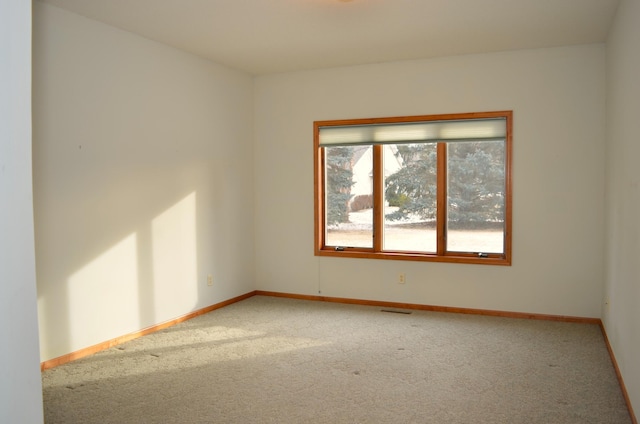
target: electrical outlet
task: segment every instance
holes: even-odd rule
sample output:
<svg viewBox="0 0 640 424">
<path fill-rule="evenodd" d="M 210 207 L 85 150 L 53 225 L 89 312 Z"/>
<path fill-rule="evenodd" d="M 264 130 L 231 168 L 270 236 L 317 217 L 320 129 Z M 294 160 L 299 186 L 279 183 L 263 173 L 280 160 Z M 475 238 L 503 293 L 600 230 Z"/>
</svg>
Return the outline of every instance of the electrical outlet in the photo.
<svg viewBox="0 0 640 424">
<path fill-rule="evenodd" d="M 398 284 L 405 284 L 406 280 L 405 278 L 405 274 L 404 273 L 400 273 L 398 276 Z"/>
<path fill-rule="evenodd" d="M 207 278 L 207 284 L 208 286 L 212 286 L 213 284 L 213 277 L 210 273 Z"/>
</svg>

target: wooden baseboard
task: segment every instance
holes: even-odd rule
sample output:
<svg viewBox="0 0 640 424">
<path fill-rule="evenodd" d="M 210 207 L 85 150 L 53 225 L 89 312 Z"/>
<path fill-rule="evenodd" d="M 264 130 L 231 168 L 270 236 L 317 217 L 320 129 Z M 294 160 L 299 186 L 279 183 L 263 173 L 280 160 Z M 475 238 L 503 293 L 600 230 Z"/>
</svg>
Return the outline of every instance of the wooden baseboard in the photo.
<svg viewBox="0 0 640 424">
<path fill-rule="evenodd" d="M 215 310 L 254 296 L 256 291 L 253 291 L 201 309 L 192 312 L 174 319 L 131 333 L 79 350 L 62 356 L 45 361 L 41 363 L 41 371 L 61 365 L 90 355 L 134 339 L 150 334 Z"/>
<path fill-rule="evenodd" d="M 602 321 L 598 318 L 578 317 L 516 312 L 501 311 L 467 308 L 449 307 L 393 302 L 331 297 L 285 293 L 256 290 L 254 295 L 289 298 L 294 299 L 340 303 L 382 307 L 415 310 L 470 314 L 525 319 L 546 320 L 577 323 L 594 324 L 600 327 L 618 379 L 631 419 L 632 424 L 638 424 L 621 374 L 616 361 L 615 356 L 611 347 Z"/>
<path fill-rule="evenodd" d="M 570 322 L 601 325 L 600 318 L 594 318 L 527 313 L 480 309 L 439 306 L 394 302 L 356 299 L 294 294 L 256 290 L 255 295 L 290 298 L 295 299 L 320 301 L 381 307 L 404 309 L 467 314 L 503 317 L 525 319 L 548 320 L 553 321 Z"/>
<path fill-rule="evenodd" d="M 604 324 L 600 321 L 600 326 L 604 339 L 607 348 L 617 377 L 621 388 L 622 393 L 628 409 L 631 418 L 632 424 L 639 424 L 636 417 L 622 376 L 615 357 L 614 353 L 609 341 Z"/>
<path fill-rule="evenodd" d="M 168 321 L 92 346 L 41 363 L 41 370 L 45 370 L 92 354 L 125 342 L 169 327 L 209 312 L 249 298 L 256 295 L 304 300 L 350 304 L 381 307 L 403 309 L 493 316 L 511 318 L 545 320 L 599 325 L 601 330 L 611 359 L 633 424 L 638 424 L 621 374 L 602 321 L 598 318 L 578 317 L 490 310 L 427 305 L 395 302 L 367 300 L 333 297 L 295 294 L 260 290 L 256 290 L 198 310 L 172 320 Z"/>
</svg>

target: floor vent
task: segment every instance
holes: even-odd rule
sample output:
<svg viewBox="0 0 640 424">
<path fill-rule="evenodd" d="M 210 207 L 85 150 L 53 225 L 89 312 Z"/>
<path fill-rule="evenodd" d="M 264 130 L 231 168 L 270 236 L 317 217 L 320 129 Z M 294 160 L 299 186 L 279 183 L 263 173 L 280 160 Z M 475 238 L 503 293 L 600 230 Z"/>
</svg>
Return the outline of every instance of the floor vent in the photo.
<svg viewBox="0 0 640 424">
<path fill-rule="evenodd" d="M 391 313 L 404 314 L 408 314 L 406 315 L 413 313 L 409 311 L 391 310 L 384 309 L 380 311 L 383 312 Z"/>
</svg>

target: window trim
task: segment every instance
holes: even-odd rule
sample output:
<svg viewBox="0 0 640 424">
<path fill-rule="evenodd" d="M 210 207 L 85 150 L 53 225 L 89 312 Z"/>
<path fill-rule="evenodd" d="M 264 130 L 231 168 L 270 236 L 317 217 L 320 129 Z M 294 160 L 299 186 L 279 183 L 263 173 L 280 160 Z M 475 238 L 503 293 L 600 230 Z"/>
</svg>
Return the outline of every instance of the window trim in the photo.
<svg viewBox="0 0 640 424">
<path fill-rule="evenodd" d="M 513 111 L 495 111 L 470 113 L 408 116 L 378 118 L 314 121 L 314 252 L 316 256 L 322 256 L 379 259 L 423 261 L 496 265 L 511 265 L 512 243 L 512 134 Z M 445 252 L 446 240 L 446 142 L 438 142 L 437 183 L 437 216 L 436 220 L 437 236 L 437 252 L 429 253 L 402 251 L 382 251 L 382 225 L 384 220 L 382 204 L 384 192 L 382 170 L 382 145 L 373 145 L 374 191 L 374 205 L 373 248 L 344 247 L 340 250 L 325 246 L 325 199 L 324 184 L 325 160 L 319 137 L 321 127 L 358 125 L 387 124 L 436 121 L 485 119 L 488 118 L 506 118 L 505 155 L 505 203 L 504 254 L 490 254 L 486 257 L 480 257 L 475 253 Z"/>
</svg>

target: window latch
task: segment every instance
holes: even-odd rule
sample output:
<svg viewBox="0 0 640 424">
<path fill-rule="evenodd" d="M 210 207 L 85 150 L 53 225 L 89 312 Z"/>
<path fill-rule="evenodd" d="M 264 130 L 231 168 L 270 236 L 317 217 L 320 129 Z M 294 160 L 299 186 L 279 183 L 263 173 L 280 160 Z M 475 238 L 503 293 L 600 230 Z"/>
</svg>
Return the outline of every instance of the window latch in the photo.
<svg viewBox="0 0 640 424">
<path fill-rule="evenodd" d="M 478 257 L 482 258 L 486 258 L 489 256 L 487 255 L 489 254 L 480 252 L 476 255 L 478 255 Z"/>
<path fill-rule="evenodd" d="M 336 246 L 338 247 L 335 247 L 335 251 L 344 251 L 344 247 L 340 246 Z"/>
</svg>

